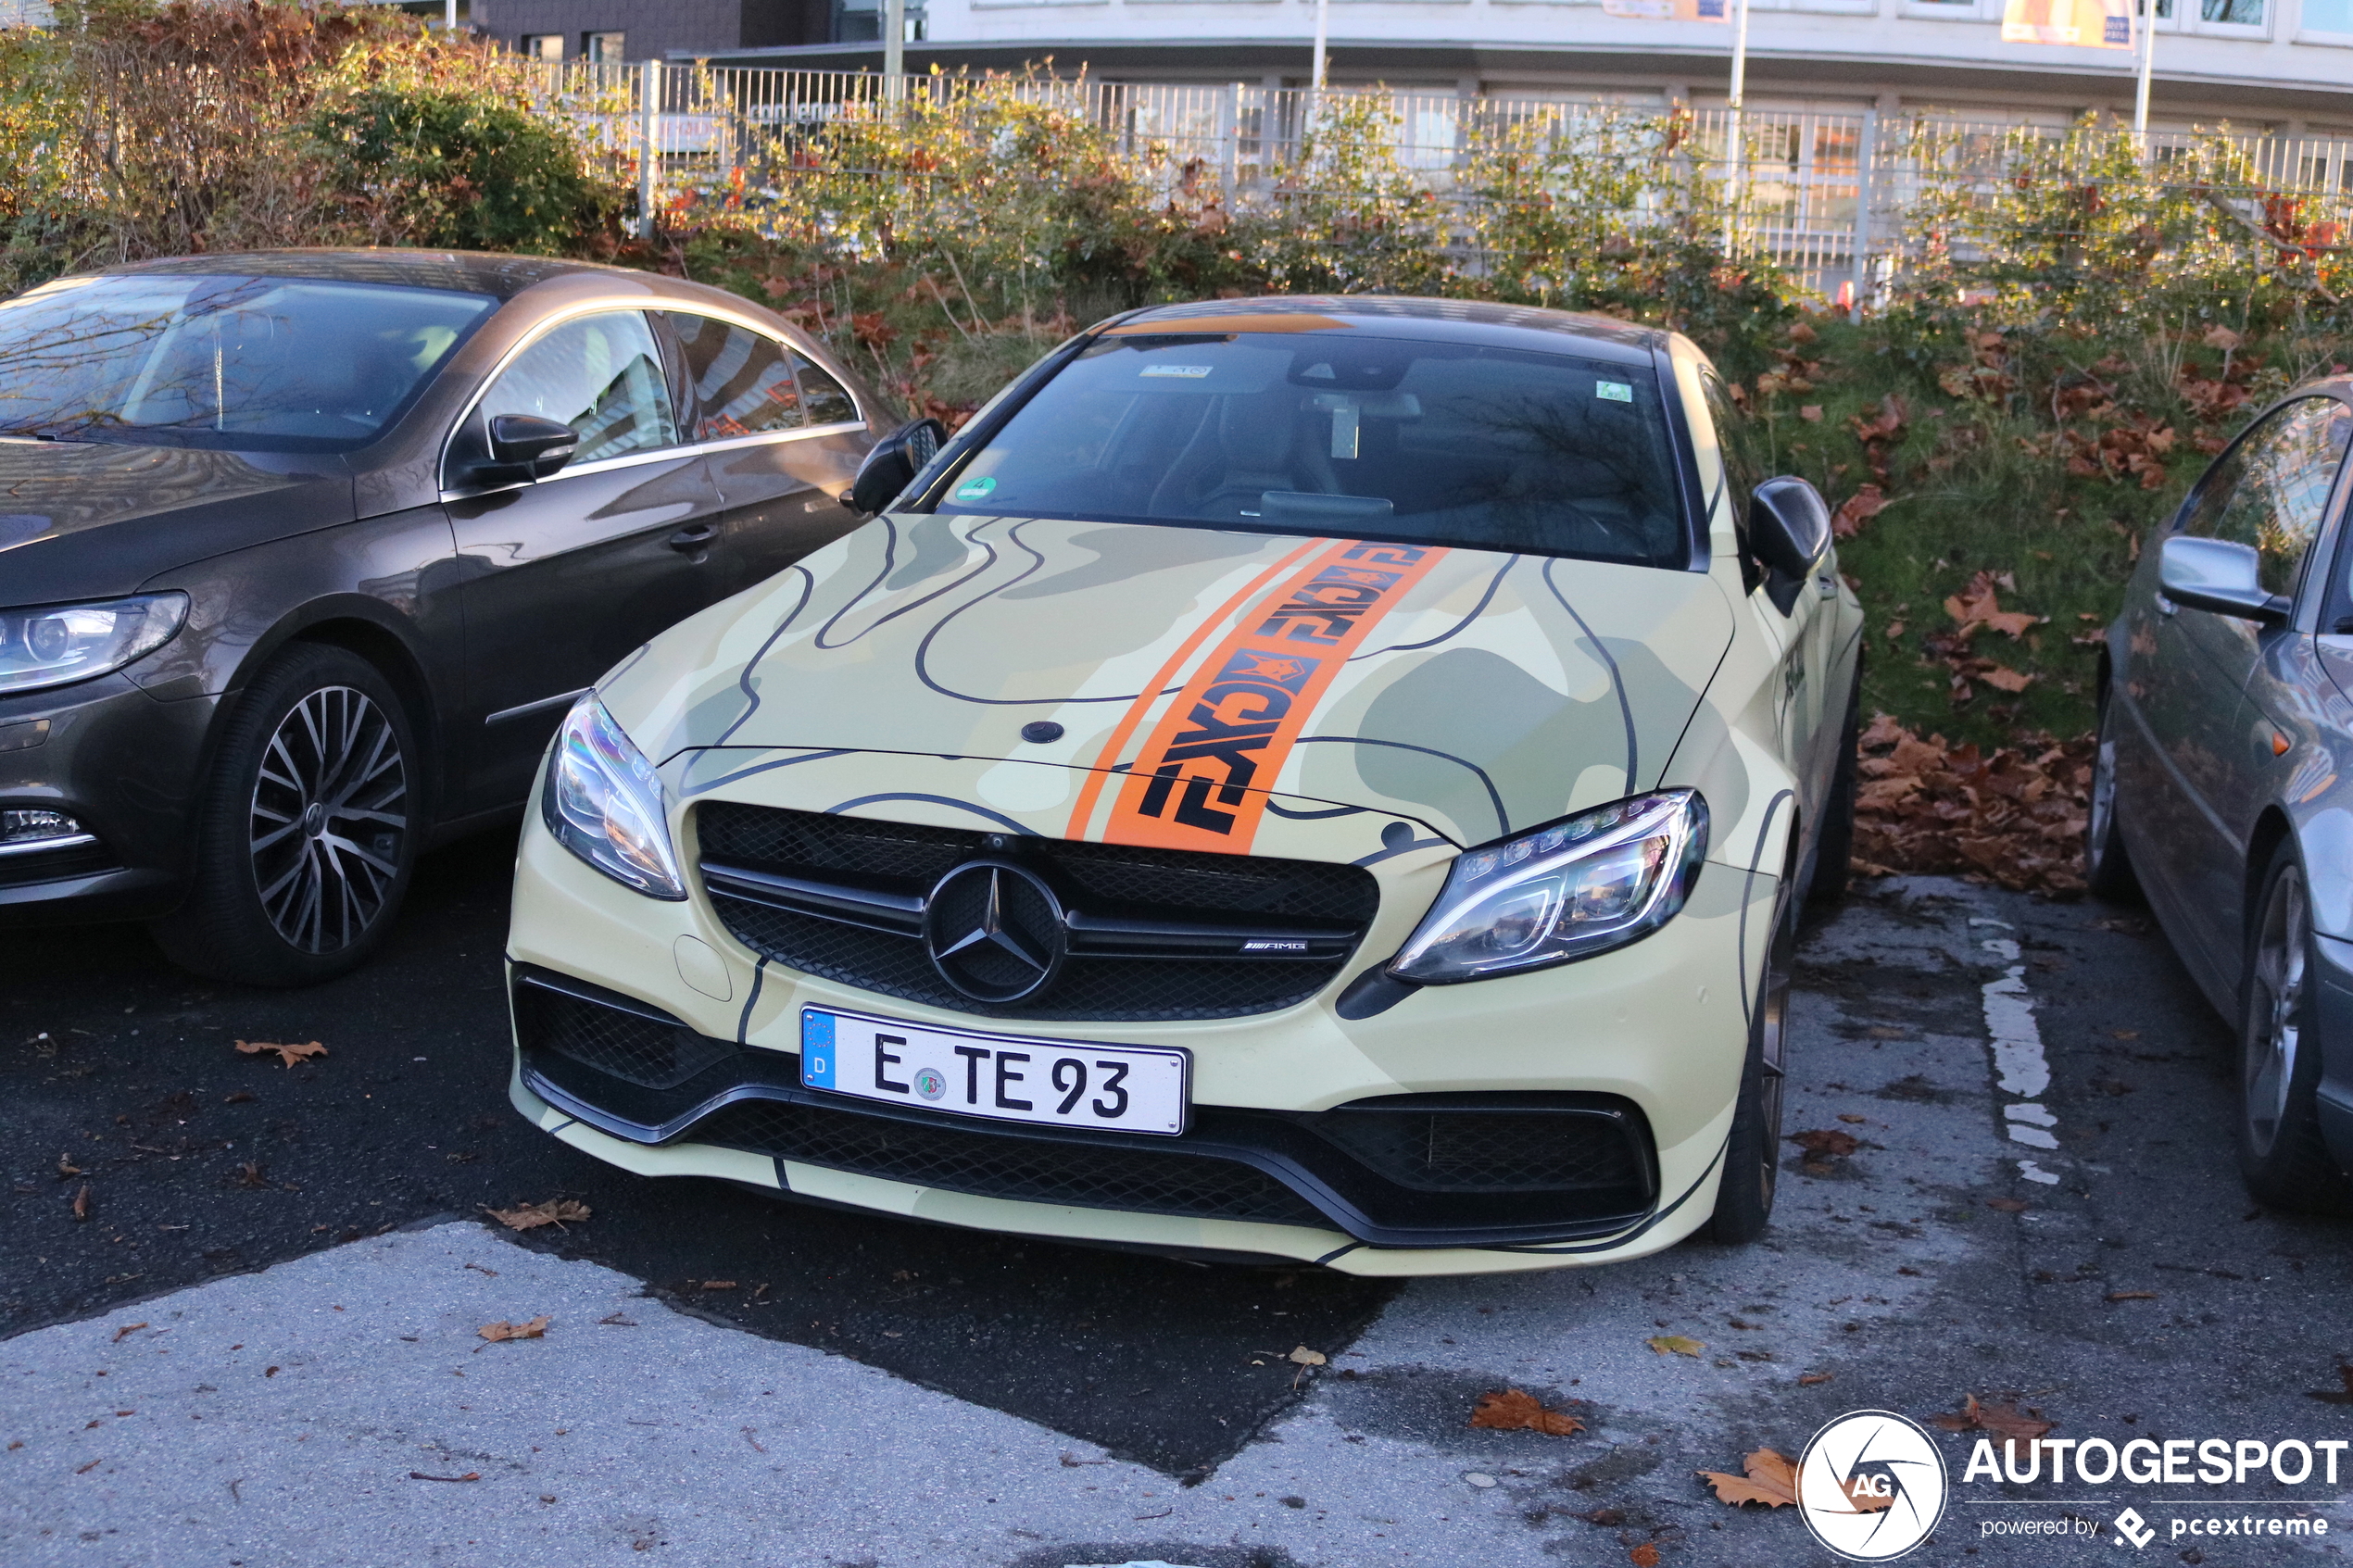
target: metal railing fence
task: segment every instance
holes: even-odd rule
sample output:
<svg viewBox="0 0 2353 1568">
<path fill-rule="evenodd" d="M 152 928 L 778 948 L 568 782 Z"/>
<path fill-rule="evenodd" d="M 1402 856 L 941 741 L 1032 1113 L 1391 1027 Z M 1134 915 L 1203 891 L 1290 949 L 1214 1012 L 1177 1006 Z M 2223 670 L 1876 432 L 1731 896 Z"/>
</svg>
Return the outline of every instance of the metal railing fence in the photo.
<svg viewBox="0 0 2353 1568">
<path fill-rule="evenodd" d="M 1629 173 L 1638 217 L 1719 221 L 1735 253 L 1768 257 L 1819 295 L 1865 300 L 1878 282 L 1919 258 L 1919 215 L 1996 197 L 2027 164 L 2050 180 L 2096 181 L 2117 173 L 2094 168 L 2117 137 L 2074 126 L 1916 113 L 1705 109 L 1671 118 L 1568 96 L 1475 96 L 1413 91 L 1272 89 L 1253 84 L 1155 84 L 1076 78 L 854 73 L 737 68 L 547 63 L 542 102 L 588 129 L 598 144 L 636 170 L 643 209 L 763 194 L 781 202 L 783 182 L 824 169 L 824 147 L 846 125 L 915 114 L 950 117 L 982 101 L 1057 108 L 1103 130 L 1138 173 L 1240 207 L 1315 184 L 1317 131 L 1346 119 L 1378 146 L 1385 174 L 1438 197 L 1458 221 L 1457 258 L 1476 267 L 1479 157 L 1514 134 L 1524 147 L 1648 160 Z M 2292 201 L 2299 225 L 2353 225 L 2353 139 L 2215 129 L 2151 132 L 2143 160 L 2158 178 L 2178 164 L 2201 190 L 2233 197 L 2259 219 Z"/>
</svg>

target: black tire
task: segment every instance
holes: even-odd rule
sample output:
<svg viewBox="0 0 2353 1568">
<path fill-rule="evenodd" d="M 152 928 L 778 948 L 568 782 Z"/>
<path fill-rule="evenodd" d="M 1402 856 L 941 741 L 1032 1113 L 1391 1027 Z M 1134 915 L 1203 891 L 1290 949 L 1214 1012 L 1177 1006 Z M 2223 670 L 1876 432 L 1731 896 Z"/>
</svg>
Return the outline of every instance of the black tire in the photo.
<svg viewBox="0 0 2353 1568">
<path fill-rule="evenodd" d="M 2264 1206 L 2294 1211 L 2341 1214 L 2353 1208 L 2353 1186 L 2326 1147 L 2318 1116 L 2317 1091 L 2322 1063 L 2308 980 L 2314 972 L 2315 953 L 2304 873 L 2293 841 L 2284 842 L 2272 855 L 2248 934 L 2241 985 L 2236 1140 L 2243 1177 L 2251 1195 Z"/>
<path fill-rule="evenodd" d="M 1818 906 L 1833 905 L 1844 899 L 1851 884 L 1857 789 L 1860 721 L 1860 668 L 1847 703 L 1841 734 L 1839 757 L 1820 820 L 1813 869 L 1806 890 L 1807 903 Z"/>
<path fill-rule="evenodd" d="M 1787 1002 L 1796 939 L 1797 900 L 1784 896 L 1777 904 L 1771 940 L 1751 1017 L 1749 1044 L 1708 1235 L 1720 1245 L 1743 1245 L 1757 1239 L 1767 1230 L 1775 1197 L 1780 1151 L 1785 1061 L 1784 1049 Z"/>
<path fill-rule="evenodd" d="M 231 716 L 201 790 L 195 816 L 191 892 L 180 909 L 152 927 L 171 960 L 202 975 L 255 985 L 290 988 L 321 983 L 358 967 L 381 944 L 407 890 L 419 843 L 417 755 L 410 725 L 396 691 L 374 667 L 347 649 L 299 644 L 271 661 L 245 689 Z"/>
<path fill-rule="evenodd" d="M 2096 743 L 2084 842 L 2084 878 L 2087 890 L 2095 897 L 2111 902 L 2131 902 L 2141 898 L 2141 890 L 2118 826 L 2115 764 L 2114 704 L 2104 696 L 2099 711 Z"/>
</svg>

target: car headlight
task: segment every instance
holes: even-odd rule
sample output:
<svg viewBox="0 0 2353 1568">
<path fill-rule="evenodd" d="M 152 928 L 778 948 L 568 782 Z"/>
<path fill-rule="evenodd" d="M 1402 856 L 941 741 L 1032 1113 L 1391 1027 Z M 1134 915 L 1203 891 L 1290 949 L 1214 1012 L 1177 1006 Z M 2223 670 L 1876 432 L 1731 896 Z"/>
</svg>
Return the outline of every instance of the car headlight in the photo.
<svg viewBox="0 0 2353 1568">
<path fill-rule="evenodd" d="M 172 592 L 84 604 L 21 609 L 0 609 L 0 694 L 11 694 L 73 683 L 118 670 L 165 645 L 184 624 L 189 604 L 187 595 Z"/>
<path fill-rule="evenodd" d="M 1458 857 L 1438 901 L 1389 968 L 1398 979 L 1425 984 L 1460 982 L 1568 961 L 1631 943 L 1661 926 L 1684 906 L 1708 844 L 1708 816 L 1705 800 L 1695 790 L 1676 788 L 1621 800 Z"/>
<path fill-rule="evenodd" d="M 541 797 L 542 820 L 560 843 L 596 869 L 648 897 L 674 902 L 687 897 L 668 829 L 663 788 L 651 765 L 591 692 L 572 706 L 556 737 Z"/>
</svg>

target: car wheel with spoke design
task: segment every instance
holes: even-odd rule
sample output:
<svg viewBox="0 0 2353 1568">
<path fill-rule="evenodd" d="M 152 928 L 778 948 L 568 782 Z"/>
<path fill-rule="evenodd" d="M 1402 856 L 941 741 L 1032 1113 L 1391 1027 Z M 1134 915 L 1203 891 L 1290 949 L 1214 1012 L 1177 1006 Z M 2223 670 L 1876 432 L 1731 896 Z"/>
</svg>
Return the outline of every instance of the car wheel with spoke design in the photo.
<svg viewBox="0 0 2353 1568">
<path fill-rule="evenodd" d="M 2249 934 L 2242 991 L 2238 1145 L 2243 1175 L 2252 1196 L 2268 1206 L 2301 1211 L 2346 1212 L 2353 1190 L 2324 1144 L 2316 1106 L 2321 1055 L 2310 1027 L 2309 976 L 2312 941 L 2309 899 L 2301 865 L 2292 841 L 2282 844 L 2272 858 Z"/>
<path fill-rule="evenodd" d="M 229 721 L 199 808 L 194 885 L 183 907 L 155 928 L 168 953 L 183 966 L 220 978 L 279 987 L 318 983 L 353 968 L 380 942 L 406 889 L 421 828 L 413 741 L 399 698 L 375 667 L 343 648 L 311 646 L 283 655 L 251 684 Z"/>
</svg>

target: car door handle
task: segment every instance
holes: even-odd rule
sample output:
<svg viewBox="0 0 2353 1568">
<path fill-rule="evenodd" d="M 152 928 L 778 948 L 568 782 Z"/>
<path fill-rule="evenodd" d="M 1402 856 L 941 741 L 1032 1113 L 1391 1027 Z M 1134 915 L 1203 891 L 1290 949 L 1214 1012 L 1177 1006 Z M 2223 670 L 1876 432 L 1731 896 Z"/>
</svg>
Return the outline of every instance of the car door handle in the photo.
<svg viewBox="0 0 2353 1568">
<path fill-rule="evenodd" d="M 716 526 L 710 523 L 698 523 L 683 528 L 673 533 L 666 542 L 671 548 L 687 553 L 703 549 L 714 540 L 718 533 Z"/>
</svg>

